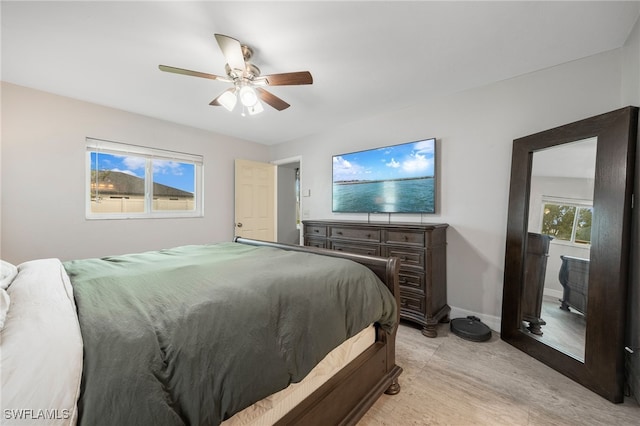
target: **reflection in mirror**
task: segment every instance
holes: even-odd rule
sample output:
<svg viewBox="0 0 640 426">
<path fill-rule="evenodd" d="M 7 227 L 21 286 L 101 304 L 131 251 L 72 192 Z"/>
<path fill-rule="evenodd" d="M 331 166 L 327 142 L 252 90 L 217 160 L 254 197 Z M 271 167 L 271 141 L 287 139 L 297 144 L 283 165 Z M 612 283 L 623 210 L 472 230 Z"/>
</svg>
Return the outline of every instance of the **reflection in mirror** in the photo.
<svg viewBox="0 0 640 426">
<path fill-rule="evenodd" d="M 587 307 L 588 281 L 597 139 L 596 137 L 533 152 L 533 158 L 530 191 L 527 248 L 525 263 L 525 277 L 521 294 L 523 330 L 528 335 L 577 359 L 584 363 Z"/>
</svg>

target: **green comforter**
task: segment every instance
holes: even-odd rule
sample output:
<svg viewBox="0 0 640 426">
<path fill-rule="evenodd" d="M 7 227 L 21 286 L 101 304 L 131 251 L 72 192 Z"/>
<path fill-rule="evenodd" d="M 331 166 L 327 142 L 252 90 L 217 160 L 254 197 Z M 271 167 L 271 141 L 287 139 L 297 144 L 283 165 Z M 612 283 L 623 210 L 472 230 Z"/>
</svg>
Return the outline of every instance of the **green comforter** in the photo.
<svg viewBox="0 0 640 426">
<path fill-rule="evenodd" d="M 72 281 L 84 345 L 84 364 L 79 407 L 79 424 L 84 425 L 215 425 L 255 402 L 302 379 L 332 349 L 374 321 L 389 329 L 395 327 L 396 307 L 392 295 L 371 271 L 354 262 L 322 256 L 233 243 L 187 246 L 154 252 L 66 262 L 64 266 Z"/>
</svg>

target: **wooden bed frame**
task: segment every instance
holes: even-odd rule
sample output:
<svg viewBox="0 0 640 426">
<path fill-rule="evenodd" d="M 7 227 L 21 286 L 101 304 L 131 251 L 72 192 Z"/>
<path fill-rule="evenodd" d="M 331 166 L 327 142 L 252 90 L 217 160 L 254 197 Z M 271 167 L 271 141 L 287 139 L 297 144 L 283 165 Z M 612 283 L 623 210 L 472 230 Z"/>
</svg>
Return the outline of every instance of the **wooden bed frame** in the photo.
<svg viewBox="0 0 640 426">
<path fill-rule="evenodd" d="M 302 424 L 307 425 L 354 425 L 367 411 L 383 393 L 395 395 L 401 390 L 397 379 L 403 370 L 395 364 L 395 341 L 397 328 L 390 334 L 376 326 L 376 342 L 276 423 L 278 425 Z M 399 261 L 395 258 L 386 258 L 345 253 L 330 250 L 262 241 L 236 237 L 234 242 L 251 245 L 272 247 L 287 250 L 313 253 L 328 256 L 353 260 L 371 269 L 393 293 L 399 308 L 399 286 L 398 281 Z"/>
</svg>

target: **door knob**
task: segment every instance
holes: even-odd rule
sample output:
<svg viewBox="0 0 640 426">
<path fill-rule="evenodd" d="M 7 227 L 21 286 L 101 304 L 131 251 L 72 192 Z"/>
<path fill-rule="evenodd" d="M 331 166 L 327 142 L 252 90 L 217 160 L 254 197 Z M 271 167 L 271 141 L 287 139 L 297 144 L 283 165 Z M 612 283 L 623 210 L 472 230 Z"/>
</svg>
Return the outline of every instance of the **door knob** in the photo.
<svg viewBox="0 0 640 426">
<path fill-rule="evenodd" d="M 235 225 L 239 228 L 240 228 L 244 225 L 242 223 L 238 223 Z"/>
</svg>

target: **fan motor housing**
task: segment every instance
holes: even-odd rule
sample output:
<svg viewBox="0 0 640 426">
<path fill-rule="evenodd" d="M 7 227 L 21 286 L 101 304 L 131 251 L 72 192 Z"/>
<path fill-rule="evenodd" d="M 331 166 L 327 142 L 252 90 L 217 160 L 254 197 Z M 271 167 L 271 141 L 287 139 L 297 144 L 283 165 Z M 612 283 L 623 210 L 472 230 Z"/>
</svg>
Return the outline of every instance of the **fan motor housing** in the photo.
<svg viewBox="0 0 640 426">
<path fill-rule="evenodd" d="M 243 71 L 242 75 L 238 75 L 237 70 L 233 70 L 228 64 L 225 64 L 225 70 L 227 74 L 230 78 L 234 80 L 243 78 L 245 79 L 252 80 L 260 75 L 260 71 L 258 67 L 253 64 L 246 62 L 246 67 Z"/>
</svg>

